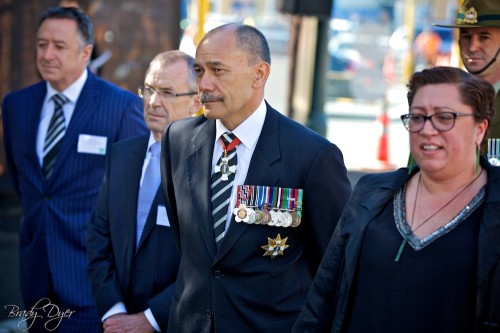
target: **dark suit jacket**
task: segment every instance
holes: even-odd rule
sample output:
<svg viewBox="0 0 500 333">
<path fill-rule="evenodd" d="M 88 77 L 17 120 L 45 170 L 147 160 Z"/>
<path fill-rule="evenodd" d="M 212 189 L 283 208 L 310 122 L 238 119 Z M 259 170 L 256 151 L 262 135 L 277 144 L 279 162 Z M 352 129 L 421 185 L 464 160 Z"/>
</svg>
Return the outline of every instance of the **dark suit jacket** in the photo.
<svg viewBox="0 0 500 333">
<path fill-rule="evenodd" d="M 489 137 L 492 138 L 500 138 L 500 91 L 496 94 L 495 107 L 495 112 L 493 120 L 489 127 Z"/>
<path fill-rule="evenodd" d="M 409 177 L 407 167 L 394 172 L 368 175 L 359 180 L 349 202 L 346 207 L 322 262 L 320 266 L 303 310 L 296 323 L 293 332 L 325 332 L 340 333 L 345 331 L 346 312 L 352 298 L 354 281 L 364 240 L 369 223 L 372 223 L 384 208 L 389 200 L 393 200 L 394 195 L 405 184 Z M 500 332 L 500 168 L 489 165 L 486 161 L 482 159 L 482 165 L 488 172 L 485 203 L 480 224 L 477 265 L 476 304 L 476 333 L 489 333 Z"/>
<path fill-rule="evenodd" d="M 181 250 L 181 261 L 173 299 L 168 332 L 209 332 L 213 324 L 217 333 L 234 332 L 289 332 L 301 308 L 322 256 L 351 190 L 341 153 L 338 148 L 317 134 L 294 122 L 267 106 L 267 113 L 261 134 L 252 157 L 245 184 L 295 188 L 303 189 L 303 216 L 301 225 L 296 228 L 286 228 L 238 223 L 233 219 L 218 252 L 215 245 L 210 200 L 211 164 L 215 138 L 215 121 L 201 117 L 175 122 L 168 128 L 163 140 L 162 163 L 162 180 L 167 200 L 167 211 Z M 284 254 L 273 259 L 262 255 L 266 252 L 260 247 L 268 244 L 268 238 L 276 238 L 279 233 L 282 238 L 288 237 Z"/>
<path fill-rule="evenodd" d="M 42 81 L 19 91 L 8 94 L 2 104 L 5 149 L 10 175 L 22 204 L 23 216 L 20 227 L 20 284 L 25 306 L 30 306 L 49 294 L 50 280 L 58 297 L 58 305 L 81 313 L 90 308 L 97 319 L 86 270 L 87 266 L 86 249 L 86 228 L 95 204 L 104 174 L 105 155 L 77 153 L 77 145 L 80 133 L 107 137 L 107 146 L 119 140 L 148 132 L 142 116 L 142 102 L 140 98 L 104 81 L 88 71 L 88 76 L 77 102 L 50 179 L 46 180 L 36 154 L 36 141 L 41 111 L 46 92 L 46 82 Z M 61 325 L 71 325 L 73 318 L 62 321 Z"/>
<path fill-rule="evenodd" d="M 88 230 L 88 242 L 89 274 L 99 313 L 102 317 L 116 302 L 124 302 L 130 315 L 150 308 L 162 331 L 166 330 L 167 326 L 173 287 L 176 278 L 179 262 L 179 255 L 172 232 L 169 227 L 157 224 L 157 215 L 158 205 L 165 206 L 163 193 L 160 187 L 154 200 L 145 225 L 138 248 L 135 247 L 136 233 L 136 224 L 138 193 L 143 164 L 146 153 L 149 136 L 141 136 L 112 145 L 108 158 L 104 183 L 98 198 L 97 209 Z"/>
</svg>

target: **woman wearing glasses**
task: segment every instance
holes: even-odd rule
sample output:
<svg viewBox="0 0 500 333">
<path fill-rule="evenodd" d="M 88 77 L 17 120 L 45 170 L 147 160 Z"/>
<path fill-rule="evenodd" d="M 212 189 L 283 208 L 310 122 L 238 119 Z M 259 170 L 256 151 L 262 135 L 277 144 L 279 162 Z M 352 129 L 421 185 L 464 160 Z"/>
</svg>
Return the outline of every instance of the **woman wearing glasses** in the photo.
<svg viewBox="0 0 500 333">
<path fill-rule="evenodd" d="M 294 332 L 402 333 L 443 333 L 500 332 L 500 168 L 490 166 L 485 158 L 480 158 L 479 149 L 487 137 L 488 127 L 493 118 L 495 91 L 489 83 L 457 68 L 436 67 L 413 74 L 408 86 L 409 114 L 402 116 L 403 124 L 409 132 L 411 156 L 410 167 L 387 173 L 368 175 L 359 180 L 350 200 L 345 209 L 312 286 L 307 300 L 294 328 Z"/>
</svg>

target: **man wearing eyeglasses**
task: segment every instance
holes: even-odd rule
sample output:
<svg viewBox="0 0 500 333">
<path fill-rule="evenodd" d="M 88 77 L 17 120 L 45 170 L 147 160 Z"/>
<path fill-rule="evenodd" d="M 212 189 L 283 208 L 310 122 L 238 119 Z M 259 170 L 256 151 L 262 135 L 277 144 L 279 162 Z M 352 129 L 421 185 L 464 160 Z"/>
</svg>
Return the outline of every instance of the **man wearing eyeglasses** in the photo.
<svg viewBox="0 0 500 333">
<path fill-rule="evenodd" d="M 160 171 L 159 166 L 160 140 L 166 126 L 171 122 L 194 115 L 201 106 L 198 95 L 192 57 L 180 51 L 169 51 L 157 55 L 150 64 L 143 86 L 139 87 L 138 92 L 144 101 L 144 118 L 151 134 L 123 141 L 112 146 L 107 162 L 106 175 L 98 200 L 97 209 L 89 226 L 88 237 L 89 274 L 97 307 L 103 323 L 104 332 L 143 332 L 166 331 L 173 288 L 179 264 L 179 254 L 172 235 L 165 208 L 163 193 L 160 188 Z"/>
</svg>

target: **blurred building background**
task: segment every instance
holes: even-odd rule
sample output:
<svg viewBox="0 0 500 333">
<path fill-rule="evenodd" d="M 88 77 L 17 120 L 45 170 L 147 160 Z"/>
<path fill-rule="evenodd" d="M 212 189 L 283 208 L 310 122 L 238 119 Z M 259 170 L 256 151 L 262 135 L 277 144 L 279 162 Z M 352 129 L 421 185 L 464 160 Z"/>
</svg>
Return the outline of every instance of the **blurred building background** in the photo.
<svg viewBox="0 0 500 333">
<path fill-rule="evenodd" d="M 242 22 L 257 26 L 268 38 L 272 54 L 272 69 L 265 97 L 275 108 L 318 131 L 340 147 L 343 152 L 347 170 L 367 172 L 397 168 L 405 165 L 408 154 L 407 134 L 400 123 L 399 115 L 407 112 L 405 83 L 412 72 L 427 66 L 440 65 L 460 66 L 454 29 L 444 29 L 431 26 L 435 22 L 453 22 L 460 0 L 334 0 L 325 7 L 325 0 L 149 0 L 140 1 L 118 0 L 83 0 L 79 6 L 90 15 L 95 25 L 97 55 L 106 55 L 98 71 L 102 77 L 133 92 L 143 81 L 145 72 L 152 57 L 159 52 L 179 48 L 194 55 L 195 48 L 203 33 L 218 25 L 230 22 Z M 38 15 L 43 9 L 60 4 L 58 0 L 0 0 L 0 99 L 13 90 L 17 90 L 39 80 L 34 64 L 35 44 Z M 0 263 L 0 321 L 9 315 L 3 309 L 6 304 L 21 304 L 17 282 L 17 230 L 22 212 L 8 177 L 3 150 L 2 129 L 0 125 Z"/>
</svg>

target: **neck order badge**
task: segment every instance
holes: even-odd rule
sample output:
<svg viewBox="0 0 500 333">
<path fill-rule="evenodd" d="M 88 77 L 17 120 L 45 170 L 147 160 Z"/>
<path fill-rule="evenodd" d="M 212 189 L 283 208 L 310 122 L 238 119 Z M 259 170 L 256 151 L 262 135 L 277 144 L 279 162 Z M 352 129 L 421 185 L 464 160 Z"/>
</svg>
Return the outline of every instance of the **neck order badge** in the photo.
<svg viewBox="0 0 500 333">
<path fill-rule="evenodd" d="M 218 249 L 224 236 L 226 217 L 236 170 L 237 160 L 236 148 L 240 141 L 235 135 L 229 132 L 225 132 L 221 137 L 221 142 L 223 150 L 223 154 L 217 163 L 214 174 L 212 176 L 211 192 L 212 214 L 215 239 Z"/>
</svg>

